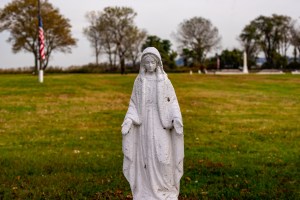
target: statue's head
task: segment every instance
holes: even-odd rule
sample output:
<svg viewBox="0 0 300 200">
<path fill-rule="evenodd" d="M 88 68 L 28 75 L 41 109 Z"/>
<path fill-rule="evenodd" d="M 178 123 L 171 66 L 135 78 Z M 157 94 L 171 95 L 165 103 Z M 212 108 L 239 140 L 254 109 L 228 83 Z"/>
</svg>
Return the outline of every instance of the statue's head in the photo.
<svg viewBox="0 0 300 200">
<path fill-rule="evenodd" d="M 143 74 L 147 72 L 156 72 L 156 74 L 165 74 L 162 63 L 160 54 L 156 48 L 154 47 L 147 47 L 143 52 L 141 58 L 140 70 L 140 74 Z"/>
</svg>

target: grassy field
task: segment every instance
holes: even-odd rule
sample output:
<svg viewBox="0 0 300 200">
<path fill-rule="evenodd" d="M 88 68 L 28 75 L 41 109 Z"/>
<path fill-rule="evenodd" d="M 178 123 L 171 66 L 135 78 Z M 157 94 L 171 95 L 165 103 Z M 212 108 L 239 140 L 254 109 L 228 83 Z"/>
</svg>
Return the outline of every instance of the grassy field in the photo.
<svg viewBox="0 0 300 200">
<path fill-rule="evenodd" d="M 73 75 L 45 75 L 45 84 L 38 84 L 37 77 L 30 75 L 0 75 L 0 199 L 131 199 L 130 188 L 122 173 L 122 159 L 120 126 L 126 113 L 135 75 Z M 170 74 L 169 76 L 175 88 L 183 116 L 185 136 L 185 150 L 184 175 L 181 181 L 180 199 L 300 199 L 300 75 L 258 75 L 228 76 Z"/>
</svg>

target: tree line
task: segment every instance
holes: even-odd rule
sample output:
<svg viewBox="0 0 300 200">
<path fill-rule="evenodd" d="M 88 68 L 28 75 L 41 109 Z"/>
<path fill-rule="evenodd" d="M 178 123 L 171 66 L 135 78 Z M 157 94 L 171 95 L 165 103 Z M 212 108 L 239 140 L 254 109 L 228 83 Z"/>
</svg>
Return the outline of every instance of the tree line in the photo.
<svg viewBox="0 0 300 200">
<path fill-rule="evenodd" d="M 157 36 L 148 34 L 146 30 L 143 30 L 136 26 L 134 20 L 137 14 L 131 7 L 107 7 L 100 11 L 91 11 L 87 13 L 85 17 L 90 25 L 83 28 L 83 33 L 88 40 L 94 53 L 96 66 L 101 64 L 99 60 L 100 55 L 106 56 L 109 69 L 120 69 L 122 74 L 126 72 L 126 66 L 130 64 L 134 68 L 138 68 L 138 59 L 141 51 L 148 46 L 155 46 L 161 53 L 163 62 L 166 68 L 173 69 L 177 68 L 175 60 L 178 56 L 182 59 L 184 66 L 196 67 L 201 69 L 208 68 L 216 68 L 217 64 L 216 60 L 220 60 L 221 67 L 228 66 L 236 67 L 241 66 L 242 55 L 242 51 L 247 52 L 249 66 L 255 65 L 259 53 L 264 53 L 266 60 L 263 67 L 270 68 L 282 68 L 288 66 L 288 62 L 287 51 L 293 47 L 294 57 L 293 64 L 299 67 L 300 39 L 300 27 L 296 27 L 296 20 L 284 15 L 260 16 L 251 21 L 243 29 L 238 37 L 242 50 L 237 49 L 229 50 L 223 50 L 220 55 L 216 55 L 209 58 L 207 55 L 215 50 L 220 49 L 221 38 L 217 27 L 212 24 L 210 20 L 202 17 L 195 17 L 185 20 L 179 24 L 174 36 L 179 45 L 177 51 L 172 50 L 172 43 L 167 39 L 162 39 Z M 0 31 L 9 31 L 10 33 L 8 40 L 12 45 L 12 49 L 14 53 L 22 51 L 33 53 L 35 68 L 37 68 L 38 55 L 37 4 L 37 0 L 13 0 L 0 10 Z M 59 13 L 59 10 L 46 0 L 42 0 L 41 5 L 46 47 L 46 61 L 44 65 L 44 70 L 47 67 L 51 54 L 56 51 L 67 53 L 71 53 L 71 47 L 76 45 L 77 40 L 71 35 L 71 25 L 69 20 Z"/>
</svg>

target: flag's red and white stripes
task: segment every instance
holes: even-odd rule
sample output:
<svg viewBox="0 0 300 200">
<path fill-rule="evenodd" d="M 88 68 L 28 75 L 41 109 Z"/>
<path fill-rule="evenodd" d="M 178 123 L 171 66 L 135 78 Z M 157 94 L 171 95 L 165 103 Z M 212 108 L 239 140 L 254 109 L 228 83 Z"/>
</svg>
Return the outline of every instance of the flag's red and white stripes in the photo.
<svg viewBox="0 0 300 200">
<path fill-rule="evenodd" d="M 43 60 L 46 58 L 45 55 L 45 47 L 44 36 L 44 32 L 41 18 L 40 16 L 39 21 L 39 51 L 40 59 Z"/>
</svg>

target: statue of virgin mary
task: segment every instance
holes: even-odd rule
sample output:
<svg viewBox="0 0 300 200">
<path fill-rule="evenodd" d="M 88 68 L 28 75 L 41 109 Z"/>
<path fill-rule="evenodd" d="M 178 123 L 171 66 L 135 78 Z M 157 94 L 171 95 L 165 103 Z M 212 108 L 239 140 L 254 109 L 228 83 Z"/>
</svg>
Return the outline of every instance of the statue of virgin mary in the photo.
<svg viewBox="0 0 300 200">
<path fill-rule="evenodd" d="M 139 74 L 135 80 L 129 106 L 122 127 L 123 140 L 122 149 L 124 154 L 123 169 L 123 173 L 130 185 L 134 200 L 161 200 L 167 199 L 173 200 L 178 199 L 180 182 L 183 172 L 184 145 L 183 134 L 183 124 L 180 109 L 174 89 L 166 73 L 164 72 L 160 54 L 156 48 L 152 47 L 148 47 L 142 52 Z"/>
</svg>

